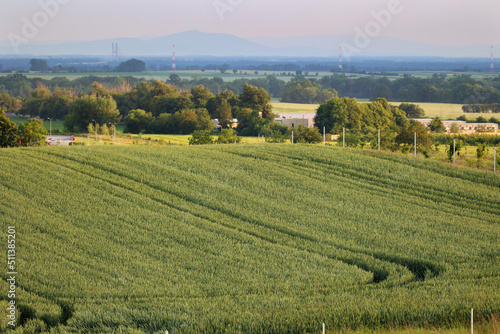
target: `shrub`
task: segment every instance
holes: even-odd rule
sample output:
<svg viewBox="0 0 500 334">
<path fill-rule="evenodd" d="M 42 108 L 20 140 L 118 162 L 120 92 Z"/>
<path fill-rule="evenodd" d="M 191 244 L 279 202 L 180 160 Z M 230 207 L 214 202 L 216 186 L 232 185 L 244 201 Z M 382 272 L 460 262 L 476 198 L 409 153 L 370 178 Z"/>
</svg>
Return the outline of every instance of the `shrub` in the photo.
<svg viewBox="0 0 500 334">
<path fill-rule="evenodd" d="M 189 138 L 189 145 L 198 145 L 213 144 L 213 140 L 211 137 L 211 131 L 209 130 L 197 130 L 192 133 L 192 137 Z"/>
</svg>

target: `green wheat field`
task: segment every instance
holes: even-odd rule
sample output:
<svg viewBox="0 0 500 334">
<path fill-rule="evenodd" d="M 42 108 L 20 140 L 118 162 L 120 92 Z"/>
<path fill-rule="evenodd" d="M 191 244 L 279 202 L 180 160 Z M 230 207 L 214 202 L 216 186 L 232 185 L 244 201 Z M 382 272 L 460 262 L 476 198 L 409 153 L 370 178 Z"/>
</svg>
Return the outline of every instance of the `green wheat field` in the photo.
<svg viewBox="0 0 500 334">
<path fill-rule="evenodd" d="M 329 334 L 347 330 L 377 331 L 398 328 L 466 328 L 473 307 L 477 323 L 490 322 L 500 314 L 500 177 L 492 173 L 401 155 L 314 145 L 244 144 L 237 145 L 177 146 L 90 146 L 7 149 L 0 151 L 0 192 L 0 222 L 5 236 L 9 225 L 16 228 L 18 325 L 58 333 L 254 333 L 319 333 L 324 322 Z M 2 271 L 2 291 L 8 291 L 7 274 Z M 8 302 L 6 292 L 0 296 L 2 311 Z M 6 251 L 1 251 L 0 261 L 6 264 Z"/>
</svg>

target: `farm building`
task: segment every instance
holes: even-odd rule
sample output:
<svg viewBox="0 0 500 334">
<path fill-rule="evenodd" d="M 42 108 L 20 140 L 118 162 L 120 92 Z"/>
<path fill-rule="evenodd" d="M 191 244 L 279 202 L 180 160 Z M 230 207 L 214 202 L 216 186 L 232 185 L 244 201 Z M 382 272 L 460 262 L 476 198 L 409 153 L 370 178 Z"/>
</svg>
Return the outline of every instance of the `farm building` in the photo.
<svg viewBox="0 0 500 334">
<path fill-rule="evenodd" d="M 222 131 L 222 127 L 218 119 L 212 119 L 212 121 L 214 125 L 214 127 L 217 132 L 221 132 Z M 238 125 L 238 121 L 237 119 L 233 119 L 232 121 L 231 128 L 236 129 L 236 128 Z"/>
<path fill-rule="evenodd" d="M 290 128 L 295 128 L 299 126 L 300 125 L 302 125 L 306 127 L 313 127 L 314 125 L 314 118 L 315 114 L 304 114 L 300 115 L 286 114 L 279 114 L 280 117 L 275 119 L 276 122 L 282 125 L 286 126 Z"/>
<path fill-rule="evenodd" d="M 75 142 L 75 138 L 72 136 L 47 136 L 46 141 L 49 147 L 50 146 L 67 146 L 71 145 Z"/>
<path fill-rule="evenodd" d="M 494 133 L 498 132 L 499 126 L 495 123 L 468 123 L 464 121 L 450 120 L 443 120 L 442 122 L 445 128 L 447 133 L 451 133 L 451 128 L 453 124 L 457 124 L 461 133 L 476 133 L 487 132 Z M 431 123 L 432 119 L 426 118 L 428 119 L 413 119 L 429 127 Z"/>
</svg>

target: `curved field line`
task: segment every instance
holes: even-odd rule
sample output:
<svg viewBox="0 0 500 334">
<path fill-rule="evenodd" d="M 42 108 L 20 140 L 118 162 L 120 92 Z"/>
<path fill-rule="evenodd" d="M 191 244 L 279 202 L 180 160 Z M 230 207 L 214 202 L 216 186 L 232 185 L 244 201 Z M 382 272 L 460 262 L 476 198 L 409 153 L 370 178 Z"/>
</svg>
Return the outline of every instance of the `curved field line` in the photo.
<svg viewBox="0 0 500 334">
<path fill-rule="evenodd" d="M 226 224 L 221 221 L 215 221 L 206 215 L 182 208 L 159 198 L 147 197 L 159 203 L 172 207 L 177 210 L 191 214 L 196 217 L 210 221 L 213 223 L 235 229 L 239 232 L 244 233 L 271 243 L 277 244 L 299 250 L 309 252 L 356 266 L 366 271 L 370 271 L 374 276 L 373 283 L 379 283 L 388 279 L 390 270 L 383 265 L 384 261 L 400 267 L 400 264 L 387 261 L 379 260 L 382 267 L 374 266 L 369 263 L 370 259 L 377 260 L 374 256 L 361 252 L 355 252 L 338 245 L 326 244 L 337 251 L 343 251 L 354 254 L 354 260 L 345 255 L 329 255 L 314 250 L 315 246 L 303 247 L 296 247 L 301 244 L 291 241 L 288 245 L 280 243 L 265 235 L 260 234 L 245 228 Z M 281 228 L 258 221 L 238 216 L 233 213 L 229 210 L 209 206 L 193 198 L 187 199 L 181 195 L 154 185 L 148 184 L 141 180 L 120 173 L 106 166 L 102 166 L 98 164 L 90 164 L 97 170 L 105 170 L 105 171 L 155 190 L 170 194 L 182 201 L 192 203 L 204 208 L 211 210 L 240 221 L 243 221 L 251 226 L 258 225 L 274 232 L 270 234 L 279 233 L 282 237 L 289 238 L 298 238 L 310 244 L 317 244 L 326 243 L 318 239 L 295 231 L 291 231 L 282 227 Z M 102 176 L 94 175 L 88 172 L 75 169 L 74 170 L 117 186 L 144 196 L 144 193 L 139 192 L 132 187 L 113 181 L 108 180 Z M 77 162 L 78 161 L 70 157 L 57 155 L 55 152 L 49 152 L 57 157 Z M 413 277 L 407 277 L 402 282 L 398 280 L 398 284 L 406 283 L 412 281 Z M 361 255 L 363 259 L 358 258 L 355 254 Z M 88 163 L 85 167 L 89 167 Z"/>
</svg>

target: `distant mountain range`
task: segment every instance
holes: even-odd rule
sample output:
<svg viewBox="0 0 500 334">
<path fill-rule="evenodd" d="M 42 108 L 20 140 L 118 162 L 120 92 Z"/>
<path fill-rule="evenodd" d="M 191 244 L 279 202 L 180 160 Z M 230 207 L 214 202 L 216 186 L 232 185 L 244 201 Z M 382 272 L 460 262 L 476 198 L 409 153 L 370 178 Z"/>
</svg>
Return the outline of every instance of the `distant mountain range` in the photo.
<svg viewBox="0 0 500 334">
<path fill-rule="evenodd" d="M 77 55 L 86 56 L 92 56 L 111 55 L 112 43 L 118 43 L 118 50 L 120 57 L 172 55 L 172 45 L 175 44 L 178 56 L 267 56 L 320 57 L 338 57 L 340 45 L 349 46 L 355 46 L 355 36 L 343 35 L 321 35 L 282 37 L 256 37 L 247 39 L 228 34 L 216 33 L 206 33 L 198 31 L 187 31 L 162 37 L 122 38 L 72 42 L 30 42 L 19 47 L 20 54 L 28 56 Z M 490 45 L 477 45 L 455 46 L 431 44 L 409 41 L 391 37 L 377 37 L 372 39 L 366 48 L 358 48 L 359 52 L 352 53 L 351 56 L 398 56 L 405 57 L 412 56 L 423 57 L 427 56 L 440 57 L 458 57 L 462 58 L 475 57 L 486 58 L 490 55 Z M 14 53 L 8 41 L 0 41 L 0 55 L 4 56 Z M 496 50 L 500 50 L 497 44 Z"/>
</svg>

